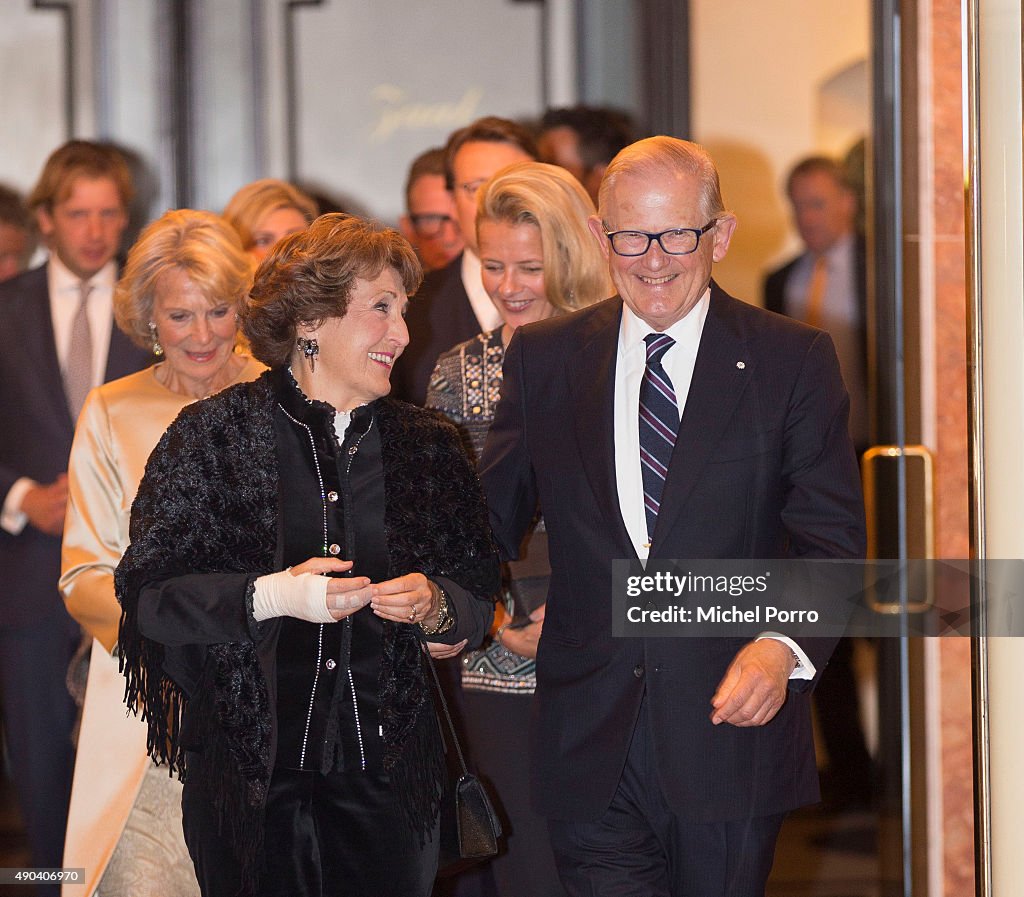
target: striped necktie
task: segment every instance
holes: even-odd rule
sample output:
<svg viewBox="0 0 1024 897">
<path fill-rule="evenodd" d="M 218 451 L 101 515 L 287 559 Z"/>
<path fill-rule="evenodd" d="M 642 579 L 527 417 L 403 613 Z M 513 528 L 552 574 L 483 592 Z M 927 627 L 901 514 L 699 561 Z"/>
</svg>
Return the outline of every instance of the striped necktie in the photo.
<svg viewBox="0 0 1024 897">
<path fill-rule="evenodd" d="M 73 420 L 76 420 L 87 395 L 93 384 L 93 354 L 92 337 L 88 314 L 88 300 L 93 288 L 88 282 L 82 281 L 80 285 L 80 300 L 72 323 L 71 336 L 64 374 L 65 395 Z"/>
<path fill-rule="evenodd" d="M 647 362 L 639 393 L 639 442 L 646 517 L 649 544 L 652 539 L 668 468 L 675 442 L 679 423 L 679 412 L 673 384 L 662 365 L 662 357 L 675 342 L 668 334 L 652 333 L 645 337 Z"/>
</svg>

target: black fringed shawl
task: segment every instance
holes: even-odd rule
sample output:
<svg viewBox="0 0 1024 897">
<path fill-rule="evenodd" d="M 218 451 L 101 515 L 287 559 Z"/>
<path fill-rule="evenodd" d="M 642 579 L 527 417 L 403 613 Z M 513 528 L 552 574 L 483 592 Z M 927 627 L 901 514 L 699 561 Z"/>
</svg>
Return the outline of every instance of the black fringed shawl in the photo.
<svg viewBox="0 0 1024 897">
<path fill-rule="evenodd" d="M 149 723 L 148 751 L 184 778 L 187 758 L 203 767 L 196 771 L 211 790 L 245 868 L 254 868 L 262 842 L 262 811 L 272 770 L 276 733 L 272 716 L 277 622 L 254 623 L 247 609 L 256 577 L 281 569 L 278 509 L 278 471 L 272 416 L 283 372 L 273 371 L 184 409 L 153 451 L 132 510 L 129 547 L 115 574 L 116 595 L 123 606 L 119 642 L 127 703 Z M 374 405 L 380 427 L 385 488 L 385 521 L 391 577 L 414 571 L 449 578 L 476 596 L 490 596 L 498 587 L 498 567 L 478 480 L 464 455 L 455 429 L 428 411 L 383 398 Z M 430 706 L 429 686 L 423 674 L 419 627 L 385 622 L 380 687 L 380 718 L 385 748 L 384 763 L 401 797 L 410 824 L 425 838 L 436 816 L 443 774 L 443 757 Z M 189 599 L 167 599 L 161 589 L 171 578 Z M 161 642 L 144 637 L 139 629 L 161 632 Z M 181 621 L 181 633 L 166 623 Z"/>
</svg>

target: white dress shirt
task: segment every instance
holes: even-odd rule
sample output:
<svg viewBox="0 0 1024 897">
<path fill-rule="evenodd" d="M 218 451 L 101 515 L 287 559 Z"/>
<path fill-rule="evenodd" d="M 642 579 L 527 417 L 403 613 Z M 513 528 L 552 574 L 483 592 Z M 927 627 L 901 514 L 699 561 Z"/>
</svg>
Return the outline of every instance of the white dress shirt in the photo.
<svg viewBox="0 0 1024 897">
<path fill-rule="evenodd" d="M 81 280 L 64 265 L 56 254 L 52 252 L 47 263 L 47 279 L 51 319 L 58 361 L 63 374 L 70 348 L 72 324 L 81 298 Z M 113 292 L 117 277 L 117 265 L 111 260 L 87 282 L 92 286 L 87 306 L 92 342 L 92 387 L 103 384 L 106 367 L 113 319 Z M 21 503 L 26 493 L 39 484 L 26 476 L 15 481 L 5 497 L 0 517 L 0 527 L 13 535 L 19 534 L 27 523 L 27 517 L 21 509 Z"/>
<path fill-rule="evenodd" d="M 461 278 L 472 308 L 477 319 L 482 333 L 489 333 L 503 323 L 500 313 L 483 286 L 481 274 L 482 265 L 478 256 L 467 247 L 463 252 L 461 266 Z"/>
<path fill-rule="evenodd" d="M 614 397 L 615 470 L 620 511 L 626 528 L 638 557 L 644 563 L 650 555 L 641 471 L 638 421 L 640 388 L 646 366 L 646 335 L 656 331 L 624 304 L 620 327 L 615 372 Z M 681 419 L 683 414 L 692 380 L 698 350 L 710 302 L 709 288 L 689 313 L 664 331 L 676 342 L 662 356 L 662 365 L 673 384 Z M 799 662 L 789 678 L 812 679 L 816 669 L 807 656 L 793 640 L 779 633 L 765 632 L 757 638 L 774 638 L 787 644 Z"/>
<path fill-rule="evenodd" d="M 646 561 L 649 549 L 640 457 L 638 416 L 640 388 L 646 366 L 646 336 L 656 331 L 624 304 L 620 327 L 615 373 L 615 401 L 614 416 L 616 481 L 620 508 L 627 531 L 639 558 Z M 662 356 L 662 365 L 673 384 L 681 418 L 685 408 L 701 336 L 710 300 L 711 291 L 707 290 L 689 314 L 664 331 L 676 341 Z"/>
</svg>

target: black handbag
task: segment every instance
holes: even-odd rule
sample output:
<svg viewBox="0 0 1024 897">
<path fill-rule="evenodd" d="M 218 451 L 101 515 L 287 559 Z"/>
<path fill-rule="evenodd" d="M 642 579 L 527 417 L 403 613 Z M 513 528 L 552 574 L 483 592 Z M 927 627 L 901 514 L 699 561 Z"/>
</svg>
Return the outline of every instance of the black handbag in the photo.
<svg viewBox="0 0 1024 897">
<path fill-rule="evenodd" d="M 468 770 L 432 658 L 427 656 L 448 734 L 446 738 L 457 761 L 457 767 L 449 776 L 440 810 L 440 851 L 438 876 L 455 875 L 479 861 L 495 856 L 498 852 L 498 840 L 502 834 L 501 823 L 483 783 Z"/>
</svg>

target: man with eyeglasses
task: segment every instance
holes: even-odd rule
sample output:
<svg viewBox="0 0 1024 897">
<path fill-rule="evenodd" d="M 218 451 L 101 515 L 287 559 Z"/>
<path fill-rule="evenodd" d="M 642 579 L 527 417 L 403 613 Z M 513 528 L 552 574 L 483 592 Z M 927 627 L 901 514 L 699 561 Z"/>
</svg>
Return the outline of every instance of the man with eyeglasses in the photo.
<svg viewBox="0 0 1024 897">
<path fill-rule="evenodd" d="M 418 156 L 411 165 L 405 188 L 407 214 L 401 216 L 399 223 L 401 232 L 417 251 L 425 272 L 443 268 L 462 252 L 465 244 L 460 227 L 455 218 L 455 209 L 451 194 L 447 189 L 444 173 L 444 148 L 438 147 L 427 150 Z"/>
<path fill-rule="evenodd" d="M 502 395 L 481 464 L 495 535 L 504 554 L 513 558 L 539 502 L 548 530 L 552 575 L 537 663 L 537 689 L 531 758 L 533 804 L 546 818 L 561 879 L 568 895 L 643 894 L 647 897 L 752 897 L 763 893 L 785 812 L 819 799 L 807 694 L 828 660 L 833 640 L 794 640 L 777 631 L 748 638 L 612 638 L 612 559 L 863 558 L 865 534 L 857 466 L 847 430 L 848 401 L 831 341 L 824 333 L 731 298 L 711 278 L 712 266 L 726 255 L 737 221 L 723 206 L 715 163 L 700 146 L 674 138 L 654 136 L 620 151 L 605 173 L 591 229 L 602 247 L 618 296 L 579 312 L 519 328 L 506 352 Z"/>
<path fill-rule="evenodd" d="M 429 378 L 440 354 L 481 332 L 488 332 L 501 324 L 500 315 L 482 285 L 476 238 L 476 195 L 480 186 L 499 170 L 515 162 L 536 160 L 537 150 L 533 136 L 524 126 L 506 119 L 490 116 L 478 120 L 452 133 L 445 148 L 445 175 L 447 188 L 452 197 L 457 221 L 465 242 L 465 250 L 444 267 L 427 275 L 417 295 L 410 303 L 406 320 L 410 335 L 410 344 L 396 362 L 391 375 L 391 396 L 422 405 L 425 400 Z"/>
</svg>

